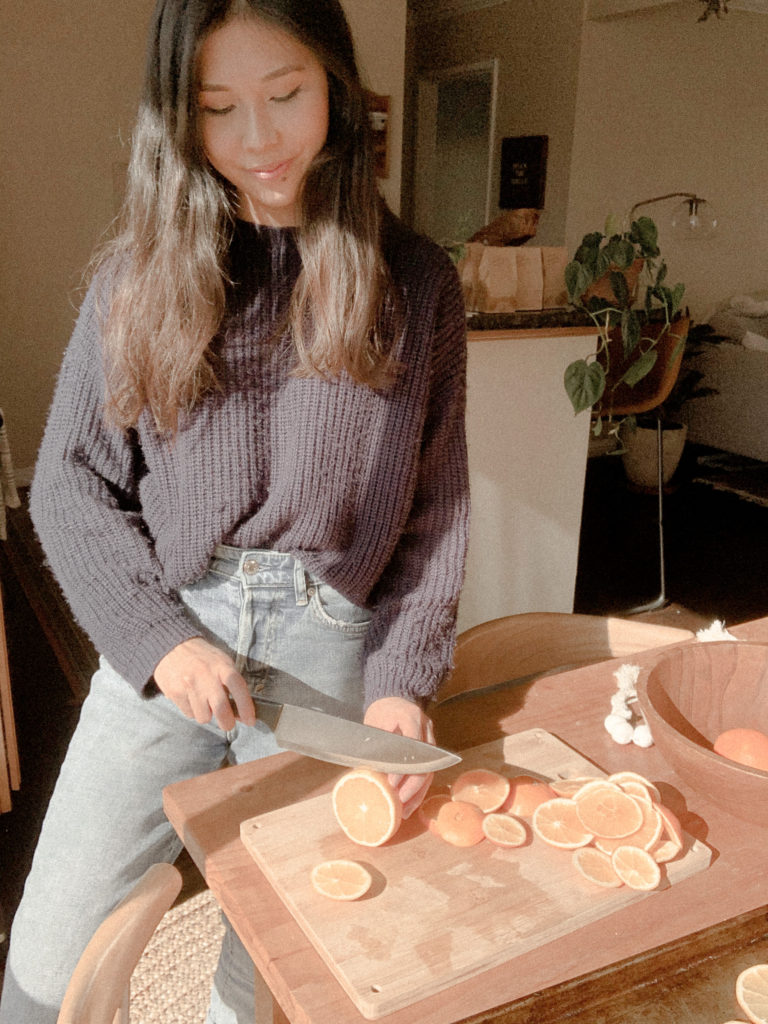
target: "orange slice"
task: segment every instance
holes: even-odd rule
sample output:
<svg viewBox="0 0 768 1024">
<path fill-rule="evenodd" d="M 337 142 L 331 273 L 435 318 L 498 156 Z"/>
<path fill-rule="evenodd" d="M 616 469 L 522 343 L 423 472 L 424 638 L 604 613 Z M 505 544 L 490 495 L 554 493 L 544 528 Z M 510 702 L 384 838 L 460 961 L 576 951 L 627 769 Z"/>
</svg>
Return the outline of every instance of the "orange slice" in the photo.
<svg viewBox="0 0 768 1024">
<path fill-rule="evenodd" d="M 545 801 L 553 798 L 557 795 L 555 791 L 549 784 L 525 775 L 514 776 L 510 781 L 509 795 L 500 809 L 505 812 L 519 816 L 528 817 L 532 815 L 536 807 Z"/>
<path fill-rule="evenodd" d="M 658 841 L 651 850 L 655 860 L 659 863 L 664 863 L 673 859 L 682 851 L 684 843 L 684 836 L 682 826 L 676 815 L 668 808 L 660 804 L 655 805 L 663 826 L 662 833 Z"/>
<path fill-rule="evenodd" d="M 322 862 L 314 866 L 311 873 L 311 882 L 316 891 L 322 895 L 334 900 L 349 901 L 361 898 L 369 889 L 372 883 L 372 877 L 365 867 L 357 862 L 343 859 Z"/>
<path fill-rule="evenodd" d="M 613 888 L 622 887 L 623 883 L 612 866 L 611 857 L 607 854 L 591 846 L 585 846 L 574 850 L 572 857 L 574 865 L 587 880 L 601 887 Z"/>
<path fill-rule="evenodd" d="M 397 831 L 402 821 L 402 806 L 396 792 L 389 783 L 386 774 L 359 767 L 346 773 L 337 781 L 332 793 L 332 803 L 335 816 L 344 833 L 354 842 L 369 847 L 378 846 L 388 841 Z"/>
<path fill-rule="evenodd" d="M 738 976 L 736 982 L 736 997 L 738 1004 L 753 1024 L 766 1024 L 768 1020 L 768 964 L 754 964 L 742 971 Z"/>
<path fill-rule="evenodd" d="M 633 797 L 642 811 L 642 822 L 640 828 L 628 836 L 617 839 L 612 839 L 596 836 L 594 845 L 602 851 L 610 855 L 619 845 L 631 845 L 646 850 L 652 850 L 658 842 L 662 834 L 663 826 L 661 815 L 651 801 Z"/>
<path fill-rule="evenodd" d="M 559 779 L 554 779 L 550 784 L 556 795 L 566 797 L 572 797 L 586 784 L 597 780 L 593 777 L 580 776 L 578 777 Z"/>
<path fill-rule="evenodd" d="M 579 818 L 575 801 L 569 798 L 557 797 L 538 805 L 533 814 L 532 823 L 534 833 L 551 845 L 565 849 L 574 849 L 592 842 L 593 834 L 586 831 Z"/>
<path fill-rule="evenodd" d="M 422 823 L 432 832 L 436 831 L 435 827 L 437 815 L 441 807 L 446 803 L 452 802 L 449 794 L 435 794 L 426 798 L 419 807 L 418 812 L 419 817 Z"/>
<path fill-rule="evenodd" d="M 629 887 L 636 890 L 651 890 L 657 888 L 661 879 L 661 871 L 658 864 L 650 853 L 637 847 L 625 845 L 617 847 L 611 855 L 611 863 L 618 877 Z"/>
<path fill-rule="evenodd" d="M 471 769 L 461 773 L 453 782 L 451 786 L 451 795 L 454 800 L 467 802 L 475 805 L 485 812 L 495 811 L 503 805 L 510 792 L 510 779 L 496 772 L 484 769 Z"/>
<path fill-rule="evenodd" d="M 518 847 L 524 845 L 528 838 L 528 830 L 524 822 L 513 815 L 493 812 L 486 815 L 482 822 L 482 827 L 485 837 L 495 844 L 504 847 Z"/>
<path fill-rule="evenodd" d="M 643 813 L 639 803 L 619 787 L 609 782 L 597 782 L 585 785 L 574 797 L 579 818 L 585 830 L 605 839 L 614 839 L 630 836 L 643 825 Z"/>
<path fill-rule="evenodd" d="M 648 794 L 654 802 L 659 803 L 661 799 L 659 791 L 655 784 L 639 773 L 627 770 L 623 770 L 612 774 L 608 776 L 608 780 L 617 784 L 626 792 L 638 796 Z"/>
<path fill-rule="evenodd" d="M 435 822 L 434 831 L 444 840 L 454 846 L 464 847 L 476 845 L 484 839 L 483 822 L 484 814 L 476 805 L 465 801 L 450 800 L 439 808 Z"/>
</svg>

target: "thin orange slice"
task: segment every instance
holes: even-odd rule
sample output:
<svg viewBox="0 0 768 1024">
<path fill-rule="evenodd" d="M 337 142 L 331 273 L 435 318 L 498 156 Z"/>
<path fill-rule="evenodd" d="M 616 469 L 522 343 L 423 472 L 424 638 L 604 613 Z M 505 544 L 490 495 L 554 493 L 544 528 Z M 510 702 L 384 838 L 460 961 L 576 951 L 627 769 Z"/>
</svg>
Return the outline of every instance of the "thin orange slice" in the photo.
<svg viewBox="0 0 768 1024">
<path fill-rule="evenodd" d="M 538 805 L 533 814 L 532 823 L 535 834 L 551 845 L 565 849 L 573 849 L 586 845 L 592 841 L 594 835 L 586 830 L 579 819 L 574 799 L 557 797 Z"/>
<path fill-rule="evenodd" d="M 578 871 L 589 881 L 599 886 L 609 888 L 616 888 L 621 887 L 623 883 L 612 866 L 611 857 L 607 854 L 592 846 L 586 846 L 575 849 L 572 856 L 573 862 Z"/>
<path fill-rule="evenodd" d="M 583 787 L 574 797 L 580 821 L 585 829 L 594 835 L 607 839 L 614 839 L 629 836 L 640 829 L 643 823 L 643 813 L 638 801 L 613 784 L 607 782 L 589 784 Z"/>
<path fill-rule="evenodd" d="M 426 798 L 419 807 L 418 814 L 421 821 L 430 831 L 435 832 L 435 828 L 437 815 L 441 807 L 446 803 L 452 802 L 449 794 L 435 794 Z"/>
<path fill-rule="evenodd" d="M 612 839 L 596 836 L 595 841 L 595 846 L 605 853 L 610 854 L 620 845 L 632 845 L 648 851 L 654 848 L 662 835 L 663 825 L 662 819 L 656 807 L 648 800 L 633 797 L 640 808 L 643 816 L 640 828 L 628 836 L 617 839 Z"/>
<path fill-rule="evenodd" d="M 661 800 L 660 794 L 657 786 L 645 777 L 636 772 L 628 770 L 624 770 L 612 774 L 608 776 L 608 780 L 617 784 L 625 791 L 633 795 L 641 795 L 643 791 L 648 794 L 653 801 L 657 803 Z"/>
<path fill-rule="evenodd" d="M 528 838 L 528 830 L 524 822 L 518 818 L 509 814 L 492 812 L 484 816 L 482 827 L 485 837 L 495 844 L 504 847 L 518 847 L 524 845 Z"/>
<path fill-rule="evenodd" d="M 364 866 L 355 861 L 341 859 L 322 862 L 314 866 L 311 873 L 311 882 L 317 892 L 331 899 L 343 901 L 351 901 L 361 898 L 369 889 L 372 883 L 372 876 Z"/>
<path fill-rule="evenodd" d="M 450 800 L 439 808 L 435 822 L 434 832 L 444 840 L 454 846 L 464 847 L 476 845 L 484 839 L 483 822 L 484 814 L 476 805 L 465 801 Z"/>
<path fill-rule="evenodd" d="M 617 847 L 611 855 L 611 863 L 618 877 L 630 888 L 637 890 L 651 890 L 657 888 L 661 879 L 661 871 L 658 864 L 650 853 L 637 847 L 625 845 Z"/>
<path fill-rule="evenodd" d="M 662 833 L 658 841 L 651 850 L 655 860 L 659 863 L 665 863 L 675 858 L 683 850 L 684 842 L 684 835 L 681 823 L 675 814 L 668 808 L 661 804 L 655 804 L 656 809 L 662 821 L 663 828 Z"/>
<path fill-rule="evenodd" d="M 738 976 L 736 982 L 736 997 L 738 1004 L 753 1024 L 766 1024 L 768 1020 L 768 964 L 754 964 L 742 971 Z"/>
<path fill-rule="evenodd" d="M 388 841 L 397 832 L 402 820 L 402 805 L 396 792 L 389 783 L 386 774 L 358 767 L 342 775 L 335 785 L 332 794 L 332 803 L 335 816 L 344 833 L 354 842 L 369 847 L 378 846 Z"/>
<path fill-rule="evenodd" d="M 546 782 L 524 775 L 513 777 L 510 781 L 509 795 L 500 809 L 504 812 L 523 817 L 530 817 L 538 805 L 556 796 L 555 790 Z"/>
<path fill-rule="evenodd" d="M 510 779 L 494 771 L 478 768 L 462 772 L 451 784 L 451 795 L 454 800 L 467 802 L 475 805 L 485 812 L 495 811 L 503 805 L 510 792 Z"/>
<path fill-rule="evenodd" d="M 580 777 L 565 778 L 561 779 L 557 778 L 550 783 L 550 786 L 554 791 L 557 796 L 572 797 L 586 784 L 590 782 L 597 781 L 595 777 L 579 776 Z"/>
</svg>

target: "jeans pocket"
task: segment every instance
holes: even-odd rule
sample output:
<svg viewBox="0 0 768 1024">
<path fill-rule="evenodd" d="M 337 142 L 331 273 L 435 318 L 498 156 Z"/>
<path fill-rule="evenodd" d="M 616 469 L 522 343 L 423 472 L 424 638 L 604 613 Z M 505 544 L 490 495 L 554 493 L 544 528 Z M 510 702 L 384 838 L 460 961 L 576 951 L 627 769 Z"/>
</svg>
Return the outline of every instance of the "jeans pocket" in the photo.
<svg viewBox="0 0 768 1024">
<path fill-rule="evenodd" d="M 371 615 L 369 610 L 356 605 L 326 583 L 313 583 L 308 589 L 310 594 L 309 607 L 313 616 L 321 625 L 334 630 L 355 634 L 364 634 L 370 625 Z"/>
</svg>

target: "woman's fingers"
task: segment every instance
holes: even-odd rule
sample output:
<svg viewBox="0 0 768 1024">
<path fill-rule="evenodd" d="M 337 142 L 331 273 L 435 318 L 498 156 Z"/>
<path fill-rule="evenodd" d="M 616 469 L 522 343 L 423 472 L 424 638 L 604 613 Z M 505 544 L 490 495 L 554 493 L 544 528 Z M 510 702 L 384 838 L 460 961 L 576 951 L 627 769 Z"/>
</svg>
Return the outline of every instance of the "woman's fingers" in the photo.
<svg viewBox="0 0 768 1024">
<path fill-rule="evenodd" d="M 255 723 L 255 710 L 245 681 L 228 655 L 198 636 L 179 644 L 157 664 L 154 675 L 155 681 L 163 694 L 175 703 L 184 715 L 204 724 L 214 719 L 224 732 L 233 729 L 238 719 L 248 726 Z"/>
</svg>

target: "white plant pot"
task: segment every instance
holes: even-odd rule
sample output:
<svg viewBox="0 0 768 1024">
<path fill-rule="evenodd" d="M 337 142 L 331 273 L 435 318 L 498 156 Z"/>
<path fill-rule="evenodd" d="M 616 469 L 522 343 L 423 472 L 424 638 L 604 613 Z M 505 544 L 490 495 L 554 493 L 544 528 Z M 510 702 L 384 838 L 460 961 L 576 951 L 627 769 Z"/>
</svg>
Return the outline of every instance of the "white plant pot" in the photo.
<svg viewBox="0 0 768 1024">
<path fill-rule="evenodd" d="M 637 427 L 633 430 L 623 425 L 620 435 L 625 450 L 621 456 L 628 480 L 637 487 L 646 490 L 656 490 L 658 481 L 657 454 L 657 432 L 655 427 Z M 673 425 L 662 428 L 663 460 L 663 484 L 668 484 L 680 461 L 687 437 L 687 425 Z"/>
</svg>

